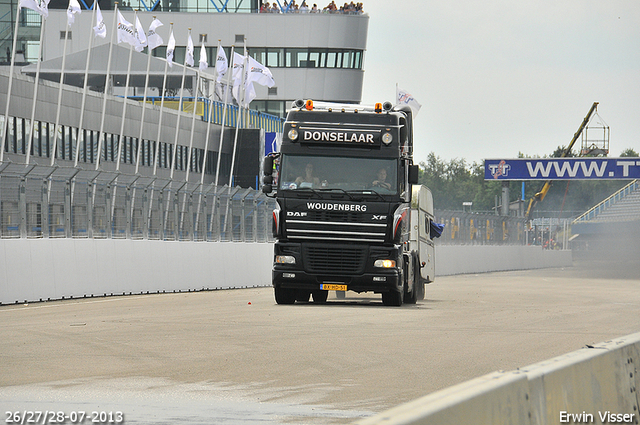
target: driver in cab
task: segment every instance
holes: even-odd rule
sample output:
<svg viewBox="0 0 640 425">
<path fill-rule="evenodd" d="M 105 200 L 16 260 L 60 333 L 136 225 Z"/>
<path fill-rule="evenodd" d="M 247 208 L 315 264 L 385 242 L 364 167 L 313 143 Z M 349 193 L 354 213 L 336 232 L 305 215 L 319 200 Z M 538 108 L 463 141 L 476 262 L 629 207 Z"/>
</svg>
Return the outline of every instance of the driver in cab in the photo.
<svg viewBox="0 0 640 425">
<path fill-rule="evenodd" d="M 301 188 L 307 188 L 318 187 L 320 186 L 320 182 L 319 178 L 313 175 L 314 168 L 312 163 L 308 163 L 305 167 L 305 171 L 303 176 L 296 177 L 295 183 Z"/>
</svg>

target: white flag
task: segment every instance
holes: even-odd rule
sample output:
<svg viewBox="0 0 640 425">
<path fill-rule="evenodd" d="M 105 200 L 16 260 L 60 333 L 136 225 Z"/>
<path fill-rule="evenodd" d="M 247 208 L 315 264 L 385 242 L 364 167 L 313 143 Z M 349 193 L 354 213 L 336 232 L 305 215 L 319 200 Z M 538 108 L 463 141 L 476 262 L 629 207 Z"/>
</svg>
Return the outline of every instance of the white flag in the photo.
<svg viewBox="0 0 640 425">
<path fill-rule="evenodd" d="M 206 51 L 204 43 L 203 43 L 201 47 L 200 53 L 199 64 L 199 69 L 202 73 L 203 72 L 208 68 L 208 60 Z"/>
<path fill-rule="evenodd" d="M 69 26 L 73 24 L 75 20 L 75 14 L 81 14 L 81 9 L 80 5 L 77 0 L 70 0 L 69 5 L 67 11 L 68 24 Z"/>
<path fill-rule="evenodd" d="M 254 86 L 253 87 L 253 82 L 250 81 L 249 83 L 245 85 L 245 91 L 244 95 L 243 104 L 242 106 L 247 107 L 249 106 L 250 102 L 256 98 L 257 97 Z"/>
<path fill-rule="evenodd" d="M 27 8 L 39 13 L 45 20 L 48 16 L 48 1 L 40 3 L 36 0 L 20 0 L 18 6 L 20 8 Z"/>
<path fill-rule="evenodd" d="M 217 81 L 221 82 L 222 78 L 226 73 L 228 69 L 228 62 L 226 54 L 222 46 L 219 46 L 216 59 L 216 70 L 218 74 Z"/>
<path fill-rule="evenodd" d="M 272 87 L 275 85 L 275 80 L 274 82 L 273 76 L 269 69 L 261 64 L 250 56 L 248 58 L 248 68 L 249 66 L 248 81 L 251 82 L 255 82 L 263 86 Z"/>
<path fill-rule="evenodd" d="M 94 3 L 94 7 L 96 7 L 96 13 L 97 25 L 93 28 L 95 33 L 95 36 L 98 37 L 105 38 L 107 33 L 106 30 L 106 26 L 103 19 L 97 0 L 95 0 Z"/>
<path fill-rule="evenodd" d="M 185 63 L 189 65 L 190 66 L 194 66 L 194 46 L 191 34 L 189 34 L 186 52 Z"/>
<path fill-rule="evenodd" d="M 418 116 L 417 115 L 421 107 L 421 104 L 417 102 L 415 98 L 408 92 L 404 90 L 397 88 L 397 104 L 402 105 L 409 105 L 412 110 L 414 116 Z"/>
<path fill-rule="evenodd" d="M 123 17 L 123 16 L 118 9 L 117 14 L 118 18 L 117 25 L 117 42 L 119 43 L 124 42 L 129 44 L 134 47 L 138 44 L 138 40 L 135 36 L 135 31 L 134 26 Z"/>
<path fill-rule="evenodd" d="M 173 33 L 173 31 L 171 31 L 168 44 L 167 46 L 166 55 L 166 59 L 168 63 L 169 67 L 172 67 L 175 48 L 176 42 Z"/>
<path fill-rule="evenodd" d="M 248 107 L 251 101 L 256 98 L 256 94 L 253 82 L 250 78 L 250 66 L 248 61 L 246 71 L 244 68 L 244 63 L 245 57 L 234 52 L 234 59 L 232 79 L 233 79 L 233 86 L 232 93 L 238 104 L 243 107 Z M 244 80 L 244 95 L 242 99 L 239 98 L 242 96 L 241 89 L 241 85 Z M 247 56 L 248 60 L 252 58 Z"/>
<path fill-rule="evenodd" d="M 157 28 L 163 25 L 161 21 L 154 19 L 149 28 L 147 35 L 147 41 L 149 50 L 152 50 L 159 46 L 163 44 L 163 40 L 160 35 L 156 33 Z"/>
<path fill-rule="evenodd" d="M 136 43 L 138 43 L 134 45 L 134 47 L 137 52 L 141 52 L 147 44 L 147 40 L 144 28 L 142 26 L 140 21 L 136 15 L 136 22 L 135 33 Z"/>
<path fill-rule="evenodd" d="M 40 5 L 40 13 L 44 18 L 48 18 L 48 5 L 50 2 L 50 0 L 41 0 Z"/>
<path fill-rule="evenodd" d="M 243 73 L 244 60 L 244 56 L 239 55 L 238 53 L 234 52 L 233 64 L 232 75 L 233 86 L 232 91 L 233 96 L 236 100 L 239 105 L 240 103 L 240 87 L 242 83 Z"/>
</svg>

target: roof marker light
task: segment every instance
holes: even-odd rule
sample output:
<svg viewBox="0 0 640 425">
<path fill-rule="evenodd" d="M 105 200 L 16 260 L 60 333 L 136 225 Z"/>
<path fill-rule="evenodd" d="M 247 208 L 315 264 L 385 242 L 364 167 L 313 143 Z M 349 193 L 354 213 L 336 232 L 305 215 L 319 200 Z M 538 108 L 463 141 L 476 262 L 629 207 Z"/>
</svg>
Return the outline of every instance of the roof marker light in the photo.
<svg viewBox="0 0 640 425">
<path fill-rule="evenodd" d="M 377 113 L 381 113 L 382 111 L 382 103 L 378 103 L 380 102 L 376 103 L 375 104 L 374 111 Z"/>
<path fill-rule="evenodd" d="M 313 102 L 310 98 L 308 101 L 307 99 L 305 106 L 307 110 L 313 110 Z"/>
</svg>

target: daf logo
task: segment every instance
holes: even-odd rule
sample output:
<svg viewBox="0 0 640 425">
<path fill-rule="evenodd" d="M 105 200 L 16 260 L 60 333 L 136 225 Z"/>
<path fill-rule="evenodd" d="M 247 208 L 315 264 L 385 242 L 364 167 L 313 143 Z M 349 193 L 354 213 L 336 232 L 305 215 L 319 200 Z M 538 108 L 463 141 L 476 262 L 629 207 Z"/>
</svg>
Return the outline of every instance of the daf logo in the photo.
<svg viewBox="0 0 640 425">
<path fill-rule="evenodd" d="M 305 217 L 307 216 L 307 212 L 299 212 L 287 211 L 287 216 L 290 217 Z"/>
<path fill-rule="evenodd" d="M 387 216 L 385 215 L 373 215 L 373 218 L 371 218 L 375 221 L 376 220 L 386 220 Z"/>
</svg>

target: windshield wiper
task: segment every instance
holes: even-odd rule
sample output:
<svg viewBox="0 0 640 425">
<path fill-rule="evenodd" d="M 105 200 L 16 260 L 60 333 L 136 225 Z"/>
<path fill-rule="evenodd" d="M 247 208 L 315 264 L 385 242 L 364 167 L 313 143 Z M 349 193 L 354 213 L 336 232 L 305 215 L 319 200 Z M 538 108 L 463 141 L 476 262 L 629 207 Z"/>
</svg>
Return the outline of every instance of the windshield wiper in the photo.
<svg viewBox="0 0 640 425">
<path fill-rule="evenodd" d="M 376 191 L 372 189 L 368 189 L 364 190 L 352 191 L 353 192 L 357 192 L 358 194 L 365 195 L 375 195 L 379 198 L 384 201 L 385 199 L 381 194 Z"/>
<path fill-rule="evenodd" d="M 356 199 L 348 192 L 343 189 L 339 188 L 323 188 L 325 189 L 320 189 L 320 191 L 327 192 L 335 191 L 339 191 L 347 195 L 350 199 L 355 201 Z"/>
</svg>

